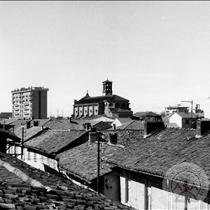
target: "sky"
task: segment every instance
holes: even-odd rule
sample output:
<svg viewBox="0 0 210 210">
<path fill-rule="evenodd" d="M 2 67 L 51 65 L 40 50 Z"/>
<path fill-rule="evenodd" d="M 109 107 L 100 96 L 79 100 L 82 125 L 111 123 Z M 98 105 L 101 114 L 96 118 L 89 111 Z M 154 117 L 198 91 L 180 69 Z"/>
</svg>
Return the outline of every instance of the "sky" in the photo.
<svg viewBox="0 0 210 210">
<path fill-rule="evenodd" d="M 144 111 L 154 111 L 159 113 L 169 106 L 180 104 L 191 107 L 189 102 L 180 102 L 193 100 L 193 104 L 199 103 L 206 113 L 210 113 L 210 70 L 210 2 L 206 1 L 176 1 L 72 1 L 13 1 L 0 1 L 0 71 L 1 75 L 0 90 L 1 95 L 0 112 L 12 112 L 11 91 L 18 88 L 32 86 L 49 88 L 48 95 L 48 116 L 55 116 L 59 115 L 70 116 L 73 112 L 74 100 L 84 97 L 88 91 L 90 96 L 102 96 L 102 82 L 108 79 L 113 82 L 113 93 L 130 100 L 130 106 L 133 112 Z"/>
</svg>

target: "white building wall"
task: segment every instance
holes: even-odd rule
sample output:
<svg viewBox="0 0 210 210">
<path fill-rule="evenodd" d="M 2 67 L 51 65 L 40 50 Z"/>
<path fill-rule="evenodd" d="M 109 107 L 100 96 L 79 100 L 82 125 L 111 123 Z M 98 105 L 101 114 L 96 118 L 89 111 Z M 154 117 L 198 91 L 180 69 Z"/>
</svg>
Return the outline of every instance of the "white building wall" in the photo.
<svg viewBox="0 0 210 210">
<path fill-rule="evenodd" d="M 174 113 L 169 119 L 169 123 L 176 123 L 181 129 L 182 127 L 182 120 L 181 116 L 180 116 L 176 113 Z"/>
<path fill-rule="evenodd" d="M 28 151 L 27 148 L 23 148 L 23 155 L 21 160 L 21 147 L 19 147 L 11 146 L 9 150 L 8 149 L 8 154 L 15 154 L 15 150 L 16 150 L 16 154 L 20 154 L 16 157 L 19 159 L 32 166 L 36 168 L 44 171 L 44 165 L 42 164 L 45 164 L 54 169 L 58 171 L 57 162 L 55 159 L 49 158 L 48 157 L 35 152 Z"/>
<path fill-rule="evenodd" d="M 121 195 L 120 193 L 121 199 L 121 203 L 122 203 L 128 206 L 131 206 L 137 209 L 144 209 L 144 185 L 140 183 L 136 182 L 132 180 L 128 180 L 127 178 L 121 177 L 120 178 L 120 185 L 121 191 L 120 189 Z"/>
<path fill-rule="evenodd" d="M 139 210 L 144 210 L 145 202 L 148 198 L 148 209 L 151 210 L 184 210 L 185 200 L 184 196 L 182 196 L 176 197 L 175 194 L 166 191 L 155 187 L 147 187 L 148 195 L 145 195 L 145 185 L 135 181 L 126 179 L 127 178 L 121 177 L 120 178 L 120 189 L 121 203 L 122 203 L 128 206 L 131 206 Z M 190 203 L 187 204 L 187 209 L 190 210 L 210 210 L 210 205 L 202 201 L 190 198 Z M 147 199 L 145 199 L 145 196 L 147 196 Z"/>
</svg>

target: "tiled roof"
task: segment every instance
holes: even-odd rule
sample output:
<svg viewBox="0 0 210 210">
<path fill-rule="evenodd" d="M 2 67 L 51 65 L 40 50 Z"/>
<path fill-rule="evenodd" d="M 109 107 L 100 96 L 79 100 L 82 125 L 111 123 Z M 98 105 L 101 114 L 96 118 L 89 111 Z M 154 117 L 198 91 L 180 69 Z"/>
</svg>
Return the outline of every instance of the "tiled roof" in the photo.
<svg viewBox="0 0 210 210">
<path fill-rule="evenodd" d="M 0 134 L 2 134 L 6 135 L 7 138 L 17 141 L 20 141 L 20 137 L 19 139 L 18 136 L 17 136 L 13 133 L 11 132 L 0 128 Z"/>
<path fill-rule="evenodd" d="M 58 155 L 59 159 L 59 163 L 61 167 L 62 167 L 70 173 L 80 177 L 82 179 L 89 181 L 91 181 L 97 177 L 97 143 L 91 143 L 89 146 L 89 142 L 86 142 L 86 143 L 64 152 Z M 142 138 L 142 133 L 139 131 L 129 131 L 125 130 L 127 131 L 116 131 L 116 132 L 118 136 L 118 145 L 110 145 L 106 143 L 102 143 L 101 150 L 102 151 L 103 149 L 103 154 L 101 151 L 101 159 L 106 160 L 109 158 L 113 157 L 120 151 L 122 151 L 122 146 L 126 147 L 129 143 L 130 139 L 134 139 L 138 140 Z M 104 167 L 101 170 L 101 175 L 108 173 L 111 170 L 108 166 L 104 164 L 106 162 L 103 162 Z M 114 133 L 109 131 L 105 131 L 103 132 L 104 136 L 104 138 L 107 142 L 109 139 L 109 133 Z"/>
<path fill-rule="evenodd" d="M 197 165 L 203 169 L 210 179 L 210 161 L 209 163 L 210 155 L 210 145 L 209 141 L 210 137 L 210 134 L 207 135 L 200 138 L 195 138 L 196 130 L 191 129 L 173 128 L 167 128 L 154 135 L 148 138 L 139 140 L 135 140 L 131 139 L 128 147 L 119 154 L 110 159 L 109 162 L 119 167 L 138 172 L 148 173 L 160 176 L 164 176 L 168 169 L 178 163 L 189 162 Z"/>
<path fill-rule="evenodd" d="M 51 120 L 44 124 L 44 125 L 42 126 L 47 127 L 53 130 L 84 130 L 83 125 L 81 124 L 79 124 L 75 122 L 70 122 L 70 120 L 68 119 L 63 119 L 59 120 L 55 119 L 51 119 Z"/>
<path fill-rule="evenodd" d="M 15 121 L 17 121 L 17 119 L 12 118 L 10 119 L 0 119 L 0 123 L 3 124 L 7 125 Z"/>
<path fill-rule="evenodd" d="M 52 154 L 57 152 L 64 147 L 68 145 L 78 138 L 85 134 L 87 132 L 85 131 L 80 131 L 76 130 L 68 131 L 46 130 L 48 131 L 45 131 L 41 134 L 24 143 L 25 146 L 29 146 L 30 147 L 35 148 L 44 152 L 48 154 Z"/>
<path fill-rule="evenodd" d="M 80 177 L 85 180 L 91 181 L 97 177 L 97 143 L 91 143 L 89 146 L 89 142 L 87 142 L 83 144 L 70 150 L 64 152 L 59 155 L 58 154 L 59 160 L 59 165 L 64 169 L 68 171 L 68 172 Z M 123 149 L 121 147 L 113 146 L 108 145 L 107 143 L 103 143 L 103 146 L 101 146 L 101 150 L 104 150 L 104 154 L 101 154 L 101 158 L 108 157 L 110 157 L 116 154 L 118 150 L 119 150 Z M 100 170 L 100 175 L 103 175 L 111 171 L 111 169 L 105 165 Z"/>
<path fill-rule="evenodd" d="M 49 119 L 35 119 L 31 121 L 31 127 L 27 129 L 26 132 L 25 140 L 30 138 L 38 133 L 43 130 L 42 125 L 49 121 Z M 20 138 L 22 138 L 22 126 L 24 126 L 26 130 L 26 123 L 27 122 L 30 120 L 21 120 L 15 119 L 17 120 L 9 121 L 9 120 L 5 122 L 6 126 L 10 126 L 12 128 L 8 129 L 12 132 L 14 131 L 14 134 L 18 136 Z M 39 122 L 39 126 L 32 126 L 34 125 L 34 121 L 38 121 Z"/>
<path fill-rule="evenodd" d="M 136 117 L 149 116 L 159 116 L 159 115 L 155 113 L 150 111 L 145 111 L 147 112 L 137 112 L 132 115 Z"/>
<path fill-rule="evenodd" d="M 50 209 L 65 209 L 95 210 L 122 209 L 134 209 L 115 202 L 113 202 L 106 198 L 102 195 L 99 195 L 95 192 L 85 189 L 74 184 L 70 181 L 62 177 L 57 176 L 46 173 L 32 167 L 21 161 L 6 154 L 0 153 L 0 199 L 0 209 L 23 209 L 27 210 Z"/>
<path fill-rule="evenodd" d="M 118 108 L 114 108 L 109 110 L 113 113 L 123 112 L 126 113 L 130 113 L 133 112 L 127 109 Z"/>
<path fill-rule="evenodd" d="M 130 118 L 117 118 L 117 120 L 119 120 L 122 124 L 127 123 L 133 120 Z"/>
<path fill-rule="evenodd" d="M 12 112 L 4 112 L 0 113 L 0 118 L 11 118 L 12 116 Z"/>
<path fill-rule="evenodd" d="M 179 126 L 175 123 L 164 123 L 166 127 L 171 128 L 179 128 Z"/>
<path fill-rule="evenodd" d="M 132 130 L 144 130 L 144 123 L 140 121 L 133 120 L 131 121 L 130 121 L 121 125 L 122 126 L 119 126 L 115 129 L 120 130 L 125 130 L 123 129 Z"/>
<path fill-rule="evenodd" d="M 32 127 L 28 129 L 27 128 L 25 132 L 26 134 L 24 138 L 24 140 L 26 140 L 34 136 L 43 130 L 43 128 L 38 126 L 34 126 L 36 127 Z M 20 138 L 22 139 L 22 127 L 20 126 L 16 126 L 18 127 L 15 127 L 14 133 Z M 12 130 L 11 128 L 10 130 Z"/>
<path fill-rule="evenodd" d="M 74 103 L 77 104 L 83 104 L 98 103 L 103 102 L 105 100 L 112 102 L 119 101 L 127 101 L 125 102 L 130 101 L 120 96 L 116 95 L 105 95 L 107 96 L 103 96 L 89 97 L 91 96 L 87 97 L 84 97 Z"/>
</svg>

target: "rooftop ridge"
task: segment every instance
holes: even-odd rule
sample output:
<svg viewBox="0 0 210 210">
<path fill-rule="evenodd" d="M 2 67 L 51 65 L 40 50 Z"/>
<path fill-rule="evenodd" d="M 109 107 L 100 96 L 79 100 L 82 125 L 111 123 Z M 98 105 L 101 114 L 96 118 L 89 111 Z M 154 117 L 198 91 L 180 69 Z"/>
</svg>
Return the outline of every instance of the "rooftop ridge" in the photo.
<svg viewBox="0 0 210 210">
<path fill-rule="evenodd" d="M 48 191 L 52 191 L 52 188 L 48 186 L 45 186 L 40 182 L 35 179 L 33 179 L 31 178 L 19 169 L 12 166 L 8 163 L 0 159 L 0 166 L 2 166 L 8 170 L 9 171 L 15 174 L 21 179 L 25 182 L 34 187 L 39 187 L 44 188 Z"/>
</svg>

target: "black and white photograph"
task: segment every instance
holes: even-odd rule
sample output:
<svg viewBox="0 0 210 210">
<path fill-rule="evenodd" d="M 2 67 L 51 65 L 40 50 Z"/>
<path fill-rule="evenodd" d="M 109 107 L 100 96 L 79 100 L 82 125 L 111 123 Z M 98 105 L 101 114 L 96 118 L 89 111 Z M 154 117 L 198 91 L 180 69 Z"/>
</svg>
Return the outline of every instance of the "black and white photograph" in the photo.
<svg viewBox="0 0 210 210">
<path fill-rule="evenodd" d="M 0 110 L 0 209 L 39 210 L 55 209 L 60 210 L 72 209 L 77 210 L 210 210 L 210 204 L 210 1 L 70 1 L 0 1 L 0 91 L 1 95 Z"/>
</svg>

